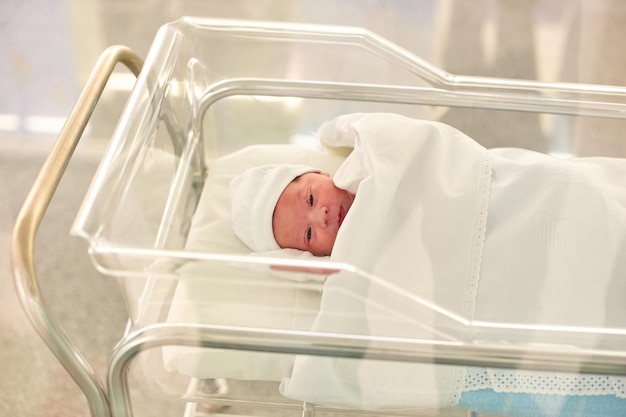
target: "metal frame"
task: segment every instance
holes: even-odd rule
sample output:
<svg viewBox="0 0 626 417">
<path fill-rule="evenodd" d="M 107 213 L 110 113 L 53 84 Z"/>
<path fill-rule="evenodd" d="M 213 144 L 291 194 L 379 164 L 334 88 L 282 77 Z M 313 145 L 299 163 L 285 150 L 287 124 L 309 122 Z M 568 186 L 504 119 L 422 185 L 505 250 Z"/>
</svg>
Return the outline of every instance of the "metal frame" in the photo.
<svg viewBox="0 0 626 417">
<path fill-rule="evenodd" d="M 91 73 L 84 88 L 60 133 L 54 147 L 45 162 L 17 218 L 13 234 L 11 258 L 14 277 L 20 299 L 30 321 L 38 333 L 85 394 L 93 416 L 110 416 L 110 409 L 107 395 L 99 378 L 79 351 L 49 314 L 41 294 L 34 266 L 34 243 L 37 232 L 48 206 L 82 134 L 116 64 L 123 63 L 137 77 L 141 71 L 144 62 L 134 51 L 124 46 L 111 46 L 103 52 Z"/>
</svg>

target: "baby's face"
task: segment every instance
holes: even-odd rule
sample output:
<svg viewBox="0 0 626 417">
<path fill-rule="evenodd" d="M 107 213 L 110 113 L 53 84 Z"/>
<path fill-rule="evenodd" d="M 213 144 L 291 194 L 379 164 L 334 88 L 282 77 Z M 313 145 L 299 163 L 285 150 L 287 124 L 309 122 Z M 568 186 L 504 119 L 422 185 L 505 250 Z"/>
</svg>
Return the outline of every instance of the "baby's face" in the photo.
<svg viewBox="0 0 626 417">
<path fill-rule="evenodd" d="M 317 256 L 330 255 L 340 226 L 352 204 L 355 196 L 351 193 L 336 187 L 328 174 L 324 173 L 307 173 L 293 180 L 285 189 L 278 200 L 273 216 L 272 224 L 275 239 L 282 248 L 293 248 L 308 251 Z"/>
</svg>

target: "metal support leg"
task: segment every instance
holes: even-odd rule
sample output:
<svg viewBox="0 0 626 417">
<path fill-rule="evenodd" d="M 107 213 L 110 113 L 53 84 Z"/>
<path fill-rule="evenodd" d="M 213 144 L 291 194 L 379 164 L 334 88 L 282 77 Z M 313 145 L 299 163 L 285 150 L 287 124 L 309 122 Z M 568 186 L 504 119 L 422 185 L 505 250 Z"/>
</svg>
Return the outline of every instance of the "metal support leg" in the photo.
<svg viewBox="0 0 626 417">
<path fill-rule="evenodd" d="M 311 403 L 307 402 L 303 402 L 303 406 L 302 417 L 315 417 L 315 405 Z"/>
</svg>

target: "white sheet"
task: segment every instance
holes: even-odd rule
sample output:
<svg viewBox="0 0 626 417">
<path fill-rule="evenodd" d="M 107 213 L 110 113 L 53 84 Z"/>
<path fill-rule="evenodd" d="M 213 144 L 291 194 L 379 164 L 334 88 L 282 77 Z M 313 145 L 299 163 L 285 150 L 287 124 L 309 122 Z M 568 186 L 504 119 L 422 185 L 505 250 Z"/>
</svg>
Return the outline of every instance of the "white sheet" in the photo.
<svg viewBox="0 0 626 417">
<path fill-rule="evenodd" d="M 626 227 L 626 193 L 621 183 L 626 176 L 626 162 L 615 159 L 598 159 L 567 162 L 521 150 L 487 151 L 460 132 L 440 124 L 408 119 L 397 115 L 354 115 L 342 116 L 320 128 L 321 139 L 334 146 L 355 146 L 355 150 L 335 176 L 338 184 L 357 191 L 356 199 L 342 226 L 331 259 L 351 263 L 382 278 L 379 284 L 343 273 L 329 277 L 324 287 L 320 312 L 313 327 L 315 331 L 451 340 L 463 334 L 452 317 L 510 322 L 604 326 L 610 323 L 624 327 L 624 307 L 612 290 L 625 287 L 614 278 L 624 276 L 623 240 Z M 369 409 L 455 406 L 463 389 L 465 367 L 438 367 L 427 364 L 410 365 L 328 358 L 297 357 L 292 377 L 282 384 L 283 395 L 317 403 Z M 445 310 L 450 316 L 426 307 L 428 301 Z M 587 342 L 593 346 L 599 341 L 590 337 Z M 406 290 L 394 292 L 387 285 Z"/>
<path fill-rule="evenodd" d="M 171 323 L 193 323 L 298 330 L 309 329 L 318 311 L 320 292 L 317 274 L 273 271 L 266 269 L 249 269 L 228 265 L 196 262 L 185 265 L 177 271 L 180 276 L 171 304 L 167 320 Z M 293 163 L 308 164 L 334 174 L 344 157 L 302 146 L 292 145 L 254 145 L 213 161 L 196 210 L 193 216 L 185 250 L 208 253 L 250 254 L 250 250 L 234 235 L 230 226 L 230 199 L 229 186 L 232 179 L 248 168 L 269 163 Z M 163 350 L 163 362 L 166 369 L 198 378 L 230 378 L 246 380 L 279 381 L 291 372 L 293 356 L 240 351 L 215 350 L 192 347 L 166 346 Z M 306 258 L 307 252 L 284 249 L 257 256 Z"/>
</svg>

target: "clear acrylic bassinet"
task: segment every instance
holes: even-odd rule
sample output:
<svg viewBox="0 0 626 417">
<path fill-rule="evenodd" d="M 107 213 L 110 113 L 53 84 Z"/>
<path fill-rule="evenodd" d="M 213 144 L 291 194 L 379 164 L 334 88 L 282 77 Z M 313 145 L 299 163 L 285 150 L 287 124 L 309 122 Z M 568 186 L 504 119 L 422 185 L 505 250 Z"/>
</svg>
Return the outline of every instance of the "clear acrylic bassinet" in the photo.
<svg viewBox="0 0 626 417">
<path fill-rule="evenodd" d="M 522 323 L 477 323 L 470 317 L 451 317 L 427 300 L 415 300 L 426 316 L 436 315 L 446 334 L 429 338 L 379 337 L 341 329 L 334 332 L 310 330 L 318 314 L 324 283 L 317 273 L 331 269 L 367 281 L 380 282 L 352 265 L 307 257 L 249 256 L 228 228 L 228 182 L 235 174 L 251 164 L 315 161 L 330 171 L 340 165 L 345 153 L 323 151 L 315 133 L 321 123 L 341 114 L 357 112 L 395 112 L 419 119 L 442 120 L 456 126 L 489 147 L 520 146 L 547 153 L 576 155 L 576 131 L 587 125 L 601 133 L 598 122 L 621 126 L 626 108 L 626 88 L 460 76 L 447 73 L 371 32 L 360 28 L 188 18 L 161 27 L 140 72 L 141 60 L 125 48 L 110 49 L 100 65 L 112 67 L 121 60 L 138 74 L 137 81 L 71 232 L 86 239 L 96 269 L 118 279 L 126 297 L 130 320 L 128 330 L 111 356 L 106 388 L 99 385 L 78 352 L 46 316 L 45 308 L 26 307 L 36 327 L 83 389 L 95 415 L 132 415 L 134 407 L 150 407 L 153 401 L 131 399 L 153 395 L 191 415 L 205 411 L 257 415 L 279 413 L 287 415 L 347 412 L 340 404 L 316 404 L 310 400 L 283 395 L 295 361 L 308 357 L 328 358 L 334 366 L 358 370 L 361 362 L 375 365 L 370 371 L 393 382 L 394 373 L 380 374 L 384 363 L 395 369 L 422 364 L 430 369 L 462 366 L 552 372 L 626 375 L 626 352 L 617 348 L 595 349 L 583 348 L 586 336 L 602 334 L 615 346 L 624 345 L 625 329 L 594 329 L 551 326 L 539 328 Z M 470 414 L 441 392 L 429 392 L 436 401 L 413 404 L 386 398 L 376 405 L 366 397 L 347 401 L 364 405 L 350 412 L 453 416 Z M 22 263 L 22 239 L 29 240 L 28 213 L 21 217 L 14 246 L 17 279 L 26 300 L 36 299 L 36 277 Z M 65 148 L 61 147 L 41 176 L 58 175 Z M 54 190 L 45 180 L 34 189 L 30 205 Z M 71 119 L 62 135 L 79 137 L 76 126 L 87 121 Z M 346 395 L 376 396 L 367 389 L 351 386 Z M 107 77 L 98 72 L 93 83 L 104 83 Z M 385 290 L 402 293 L 401 287 Z"/>
</svg>

